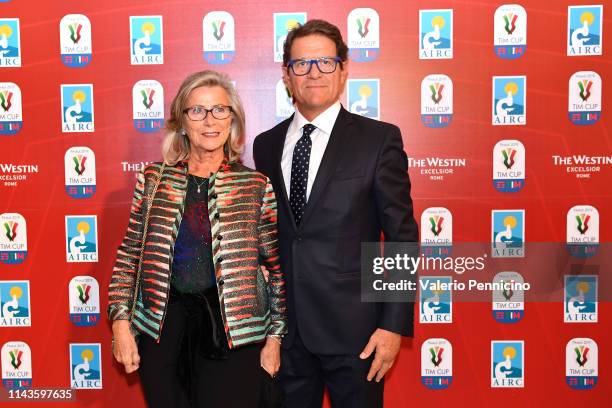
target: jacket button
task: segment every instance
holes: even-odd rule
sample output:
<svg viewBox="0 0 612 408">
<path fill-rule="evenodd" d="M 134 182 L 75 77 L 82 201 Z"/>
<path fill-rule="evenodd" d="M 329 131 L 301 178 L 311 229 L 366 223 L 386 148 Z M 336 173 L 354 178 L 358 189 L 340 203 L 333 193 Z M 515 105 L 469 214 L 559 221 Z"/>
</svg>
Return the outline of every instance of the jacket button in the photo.
<svg viewBox="0 0 612 408">
<path fill-rule="evenodd" d="M 223 258 L 222 257 L 218 257 L 217 262 L 217 263 L 221 263 L 223 260 Z"/>
<path fill-rule="evenodd" d="M 212 200 L 213 199 L 217 199 L 217 195 L 218 194 L 214 193 L 212 194 L 211 195 Z"/>
<path fill-rule="evenodd" d="M 222 240 L 222 236 L 220 233 L 217 237 L 218 240 Z"/>
<path fill-rule="evenodd" d="M 219 213 L 218 212 L 214 214 L 214 218 L 217 219 L 221 218 L 220 217 Z"/>
<path fill-rule="evenodd" d="M 221 278 L 222 279 L 219 279 L 218 283 L 221 287 L 222 286 L 224 285 L 224 280 Z"/>
</svg>

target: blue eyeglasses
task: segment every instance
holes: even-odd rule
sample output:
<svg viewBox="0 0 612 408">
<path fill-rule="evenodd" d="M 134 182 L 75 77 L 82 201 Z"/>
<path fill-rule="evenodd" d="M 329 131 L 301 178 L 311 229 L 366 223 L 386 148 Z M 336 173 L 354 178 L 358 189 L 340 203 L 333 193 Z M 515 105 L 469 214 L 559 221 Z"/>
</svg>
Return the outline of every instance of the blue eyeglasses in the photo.
<svg viewBox="0 0 612 408">
<path fill-rule="evenodd" d="M 328 74 L 332 73 L 336 70 L 338 63 L 341 63 L 342 59 L 336 56 L 337 57 L 321 57 L 314 59 L 298 59 L 292 60 L 287 63 L 287 68 L 290 68 L 296 76 L 302 76 L 307 75 L 311 71 L 313 64 L 317 66 L 318 69 L 321 73 Z"/>
</svg>

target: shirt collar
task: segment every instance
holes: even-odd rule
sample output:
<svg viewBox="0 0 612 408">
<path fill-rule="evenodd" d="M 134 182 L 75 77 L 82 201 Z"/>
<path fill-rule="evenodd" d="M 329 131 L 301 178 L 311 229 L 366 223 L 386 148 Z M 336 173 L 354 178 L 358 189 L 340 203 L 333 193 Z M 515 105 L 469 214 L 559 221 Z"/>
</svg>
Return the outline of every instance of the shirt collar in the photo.
<svg viewBox="0 0 612 408">
<path fill-rule="evenodd" d="M 316 117 L 312 122 L 308 121 L 299 111 L 296 106 L 295 115 L 291 125 L 296 130 L 300 130 L 305 124 L 311 123 L 328 135 L 331 135 L 332 130 L 341 108 L 339 100 Z"/>
</svg>

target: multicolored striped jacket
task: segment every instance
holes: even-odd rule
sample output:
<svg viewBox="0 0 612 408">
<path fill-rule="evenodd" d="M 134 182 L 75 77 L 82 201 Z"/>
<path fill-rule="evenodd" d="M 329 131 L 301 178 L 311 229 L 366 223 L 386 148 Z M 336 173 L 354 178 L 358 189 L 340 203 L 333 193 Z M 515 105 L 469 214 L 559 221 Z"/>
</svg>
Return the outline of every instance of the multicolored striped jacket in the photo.
<svg viewBox="0 0 612 408">
<path fill-rule="evenodd" d="M 286 312 L 284 279 L 279 264 L 277 233 L 277 205 L 272 185 L 267 177 L 238 163 L 224 160 L 218 172 L 209 179 L 208 205 L 211 228 L 213 260 L 215 266 L 217 286 L 225 330 L 230 348 L 261 341 L 268 335 L 283 335 L 286 331 Z M 137 270 L 143 239 L 145 243 L 136 306 L 132 320 L 132 328 L 158 341 L 163 327 L 170 286 L 173 249 L 183 214 L 188 177 L 188 169 L 185 163 L 165 167 L 155 196 L 151 197 L 162 166 L 160 162 L 148 166 L 138 174 L 127 232 L 119 248 L 108 292 L 109 298 L 108 314 L 111 321 L 130 318 L 136 284 Z M 146 236 L 143 237 L 143 222 L 149 206 L 150 210 Z M 261 265 L 268 271 L 265 277 Z"/>
</svg>

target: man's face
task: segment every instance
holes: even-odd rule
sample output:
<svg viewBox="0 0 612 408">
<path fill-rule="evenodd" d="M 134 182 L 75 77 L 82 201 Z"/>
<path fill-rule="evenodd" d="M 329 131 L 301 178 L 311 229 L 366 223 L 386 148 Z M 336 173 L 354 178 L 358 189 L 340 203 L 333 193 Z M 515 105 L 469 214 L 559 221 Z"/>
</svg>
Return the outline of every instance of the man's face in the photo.
<svg viewBox="0 0 612 408">
<path fill-rule="evenodd" d="M 338 100 L 344 89 L 348 74 L 347 60 L 342 65 L 342 69 L 339 62 L 335 71 L 329 74 L 321 73 L 315 64 L 307 75 L 296 76 L 290 68 L 283 67 L 283 80 L 289 90 L 298 109 L 308 120 L 312 120 Z M 337 56 L 336 44 L 330 39 L 322 35 L 314 34 L 295 39 L 291 48 L 291 60 L 298 59 L 314 59 L 322 57 L 332 57 Z"/>
</svg>

